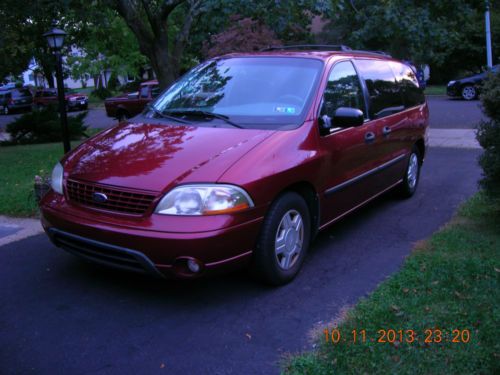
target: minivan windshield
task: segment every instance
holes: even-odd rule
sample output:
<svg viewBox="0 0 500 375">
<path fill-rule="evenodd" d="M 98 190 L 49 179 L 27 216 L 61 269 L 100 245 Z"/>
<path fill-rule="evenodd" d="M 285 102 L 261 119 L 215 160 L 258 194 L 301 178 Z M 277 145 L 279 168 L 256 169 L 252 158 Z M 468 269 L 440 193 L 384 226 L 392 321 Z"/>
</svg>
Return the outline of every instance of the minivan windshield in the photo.
<svg viewBox="0 0 500 375">
<path fill-rule="evenodd" d="M 303 122 L 321 73 L 323 63 L 319 60 L 304 58 L 272 57 L 241 57 L 208 61 L 189 72 L 163 93 L 151 105 L 154 112 L 172 116 L 181 116 L 193 121 L 221 119 L 223 117 L 242 127 L 262 127 L 266 128 L 289 127 L 297 127 Z M 204 113 L 208 116 L 199 116 Z"/>
</svg>

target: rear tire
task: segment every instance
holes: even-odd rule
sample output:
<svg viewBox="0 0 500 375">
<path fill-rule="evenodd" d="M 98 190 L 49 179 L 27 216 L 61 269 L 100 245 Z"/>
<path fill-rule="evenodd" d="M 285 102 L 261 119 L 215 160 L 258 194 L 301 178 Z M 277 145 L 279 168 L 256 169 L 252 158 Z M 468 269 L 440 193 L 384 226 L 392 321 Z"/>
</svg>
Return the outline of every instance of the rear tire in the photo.
<svg viewBox="0 0 500 375">
<path fill-rule="evenodd" d="M 278 198 L 271 206 L 265 218 L 253 257 L 252 271 L 257 278 L 268 284 L 276 286 L 286 284 L 295 278 L 303 263 L 309 244 L 311 231 L 310 214 L 305 200 L 298 194 L 294 192 L 288 192 Z"/>
<path fill-rule="evenodd" d="M 476 88 L 472 85 L 466 85 L 462 87 L 461 91 L 461 95 L 463 99 L 468 101 L 473 100 L 477 98 L 477 92 Z"/>
<path fill-rule="evenodd" d="M 404 198 L 408 198 L 413 196 L 418 186 L 419 179 L 420 175 L 421 159 L 420 154 L 418 148 L 414 146 L 409 156 L 402 183 L 399 187 L 398 191 L 400 196 Z"/>
</svg>

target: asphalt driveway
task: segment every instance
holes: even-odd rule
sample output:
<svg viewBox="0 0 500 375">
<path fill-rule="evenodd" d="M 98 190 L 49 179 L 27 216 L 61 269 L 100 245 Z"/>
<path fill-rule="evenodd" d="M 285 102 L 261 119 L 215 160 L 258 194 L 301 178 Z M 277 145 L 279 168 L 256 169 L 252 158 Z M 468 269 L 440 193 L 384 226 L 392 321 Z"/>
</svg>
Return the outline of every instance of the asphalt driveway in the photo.
<svg viewBox="0 0 500 375">
<path fill-rule="evenodd" d="M 458 149 L 437 148 L 429 150 L 418 193 L 411 200 L 399 200 L 390 195 L 385 195 L 368 206 L 321 233 L 313 245 L 304 269 L 294 282 L 282 288 L 268 288 L 254 282 L 243 272 L 195 282 L 163 282 L 85 264 L 51 245 L 43 234 L 0 247 L 0 370 L 1 374 L 172 374 L 275 374 L 279 372 L 279 361 L 283 354 L 312 348 L 307 334 L 313 327 L 334 317 L 342 307 L 353 304 L 399 268 L 415 242 L 428 236 L 449 220 L 457 206 L 476 191 L 480 172 L 476 161 L 479 151 Z"/>
</svg>

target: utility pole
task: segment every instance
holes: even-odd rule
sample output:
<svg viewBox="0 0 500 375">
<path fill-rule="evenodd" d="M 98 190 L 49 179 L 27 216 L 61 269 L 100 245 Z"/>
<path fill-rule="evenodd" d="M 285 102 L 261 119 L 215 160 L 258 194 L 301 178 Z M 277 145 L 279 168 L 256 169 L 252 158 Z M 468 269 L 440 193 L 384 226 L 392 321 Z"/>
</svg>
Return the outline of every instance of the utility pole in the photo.
<svg viewBox="0 0 500 375">
<path fill-rule="evenodd" d="M 489 0 L 485 0 L 485 23 L 486 39 L 487 61 L 487 66 L 491 69 L 493 64 L 492 59 L 492 52 L 491 37 L 490 16 L 490 4 Z"/>
</svg>

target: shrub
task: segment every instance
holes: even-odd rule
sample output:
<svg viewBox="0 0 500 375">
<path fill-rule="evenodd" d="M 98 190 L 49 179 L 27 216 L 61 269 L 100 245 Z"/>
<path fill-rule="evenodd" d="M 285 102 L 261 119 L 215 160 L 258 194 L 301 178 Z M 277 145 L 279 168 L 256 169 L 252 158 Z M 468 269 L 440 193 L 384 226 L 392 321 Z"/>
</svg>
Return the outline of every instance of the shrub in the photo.
<svg viewBox="0 0 500 375">
<path fill-rule="evenodd" d="M 50 106 L 39 110 L 30 112 L 23 115 L 7 125 L 6 129 L 11 139 L 5 144 L 26 144 L 56 142 L 62 140 L 62 134 L 59 114 L 54 107 Z M 70 139 L 79 139 L 87 128 L 84 124 L 84 119 L 88 112 L 83 112 L 75 116 L 68 116 L 68 126 Z"/>
<path fill-rule="evenodd" d="M 97 89 L 93 91 L 92 91 L 91 95 L 103 100 L 109 97 L 113 96 L 113 92 L 107 88 L 103 87 L 101 87 Z"/>
<path fill-rule="evenodd" d="M 489 120 L 480 122 L 477 127 L 476 136 L 478 141 L 485 151 L 480 157 L 479 162 L 483 170 L 483 177 L 480 183 L 488 195 L 494 199 L 500 209 L 500 73 L 495 74 L 490 74 L 488 78 L 484 82 L 481 95 L 482 110 L 489 118 Z"/>
<path fill-rule="evenodd" d="M 130 82 L 125 83 L 127 84 L 122 85 L 119 87 L 119 91 L 124 92 L 132 92 L 139 91 L 141 81 L 132 81 Z"/>
</svg>

